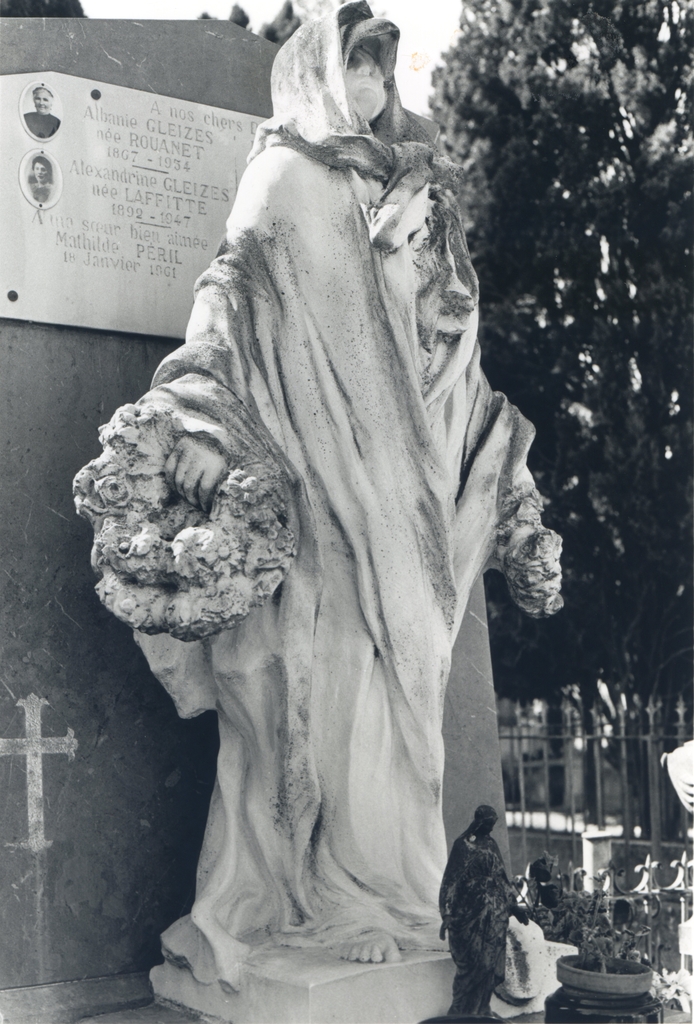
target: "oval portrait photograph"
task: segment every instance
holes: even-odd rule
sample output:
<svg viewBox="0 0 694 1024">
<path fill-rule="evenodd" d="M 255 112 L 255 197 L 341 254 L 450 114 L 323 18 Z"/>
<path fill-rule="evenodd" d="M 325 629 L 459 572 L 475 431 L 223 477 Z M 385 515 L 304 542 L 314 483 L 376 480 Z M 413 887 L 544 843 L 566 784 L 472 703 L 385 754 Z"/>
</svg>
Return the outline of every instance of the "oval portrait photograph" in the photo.
<svg viewBox="0 0 694 1024">
<path fill-rule="evenodd" d="M 24 128 L 31 137 L 35 139 L 48 140 L 54 137 L 59 130 L 63 119 L 62 103 L 54 88 L 43 81 L 38 80 L 29 84 L 22 92 L 20 99 L 20 115 Z"/>
<path fill-rule="evenodd" d="M 20 186 L 23 194 L 30 204 L 40 209 L 50 208 L 56 204 L 61 196 L 63 184 L 62 172 L 56 158 L 48 155 L 44 150 L 35 150 L 26 154 L 20 163 L 19 174 Z"/>
</svg>

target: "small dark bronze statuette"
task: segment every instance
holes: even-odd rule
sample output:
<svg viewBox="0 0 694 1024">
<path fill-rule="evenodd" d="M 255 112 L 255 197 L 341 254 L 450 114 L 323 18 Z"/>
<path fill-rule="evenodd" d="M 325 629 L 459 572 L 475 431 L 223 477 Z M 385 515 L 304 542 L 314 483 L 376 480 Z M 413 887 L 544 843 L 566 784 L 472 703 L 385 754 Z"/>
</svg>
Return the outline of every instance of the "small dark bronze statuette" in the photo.
<svg viewBox="0 0 694 1024">
<path fill-rule="evenodd" d="M 494 990 L 505 978 L 506 938 L 510 914 L 525 924 L 529 923 L 527 915 L 517 904 L 517 892 L 508 880 L 498 845 L 490 835 L 498 817 L 493 807 L 480 804 L 475 813 L 474 820 L 454 843 L 444 874 L 439 897 L 439 905 L 442 918 L 441 939 L 448 933 L 449 948 L 457 969 L 453 984 L 453 1001 L 449 1010 L 449 1019 L 466 1020 L 493 1020 L 500 1019 L 490 1010 L 490 999 Z"/>
</svg>

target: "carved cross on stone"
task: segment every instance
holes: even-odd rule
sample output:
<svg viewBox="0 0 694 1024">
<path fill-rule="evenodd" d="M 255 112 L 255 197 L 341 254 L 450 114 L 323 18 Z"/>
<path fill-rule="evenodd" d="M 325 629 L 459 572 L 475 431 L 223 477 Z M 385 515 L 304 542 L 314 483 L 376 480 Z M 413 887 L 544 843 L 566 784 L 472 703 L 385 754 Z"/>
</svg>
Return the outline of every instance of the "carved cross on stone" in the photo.
<svg viewBox="0 0 694 1024">
<path fill-rule="evenodd" d="M 33 694 L 27 698 L 18 700 L 16 705 L 24 708 L 26 724 L 26 738 L 0 738 L 0 756 L 19 755 L 25 756 L 27 760 L 28 839 L 18 845 L 37 853 L 51 846 L 53 841 L 46 840 L 44 833 L 42 754 L 66 754 L 72 760 L 78 745 L 72 729 L 68 728 L 67 735 L 63 737 L 43 737 L 41 733 L 41 708 L 48 705 L 48 701 Z"/>
</svg>

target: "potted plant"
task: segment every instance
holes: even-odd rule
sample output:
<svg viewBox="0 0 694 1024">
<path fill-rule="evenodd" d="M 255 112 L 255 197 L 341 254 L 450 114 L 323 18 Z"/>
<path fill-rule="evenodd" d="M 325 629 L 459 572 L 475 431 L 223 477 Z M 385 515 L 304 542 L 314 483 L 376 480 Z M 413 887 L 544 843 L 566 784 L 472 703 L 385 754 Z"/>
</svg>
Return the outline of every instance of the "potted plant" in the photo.
<svg viewBox="0 0 694 1024">
<path fill-rule="evenodd" d="M 565 943 L 578 948 L 578 954 L 558 957 L 556 968 L 557 978 L 571 998 L 596 1001 L 625 1000 L 630 1003 L 643 998 L 653 985 L 653 971 L 638 949 L 638 942 L 649 929 L 616 931 L 610 919 L 608 896 L 601 888 L 594 892 L 567 891 L 554 878 L 555 859 L 546 853 L 530 866 L 523 895 L 529 914 L 541 927 L 546 940 Z"/>
<path fill-rule="evenodd" d="M 638 935 L 626 928 L 621 934 L 614 929 L 610 920 L 607 894 L 602 889 L 583 896 L 579 922 L 570 937 L 579 949 L 578 955 L 562 957 L 557 962 L 557 977 L 569 995 L 578 999 L 621 1000 L 632 1000 L 645 997 L 653 985 L 653 971 L 649 964 L 643 962 L 636 942 L 646 931 L 642 930 Z"/>
</svg>

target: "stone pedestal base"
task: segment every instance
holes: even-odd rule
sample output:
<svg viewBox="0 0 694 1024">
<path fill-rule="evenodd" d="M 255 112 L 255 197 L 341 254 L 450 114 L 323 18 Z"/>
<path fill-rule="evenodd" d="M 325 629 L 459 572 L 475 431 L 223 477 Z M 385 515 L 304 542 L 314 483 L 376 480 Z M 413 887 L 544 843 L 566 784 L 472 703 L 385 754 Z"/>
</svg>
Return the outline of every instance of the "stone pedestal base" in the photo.
<svg viewBox="0 0 694 1024">
<path fill-rule="evenodd" d="M 166 963 L 152 969 L 150 976 L 156 999 L 183 1006 L 233 1024 L 416 1024 L 426 1018 L 445 1014 L 451 1002 L 451 989 L 455 968 L 449 954 L 432 952 L 402 953 L 403 961 L 393 964 L 357 964 L 340 960 L 329 954 L 311 950 L 285 949 L 262 950 L 243 966 L 239 992 L 224 991 L 218 983 L 204 985 L 197 982 L 189 971 Z"/>
</svg>

